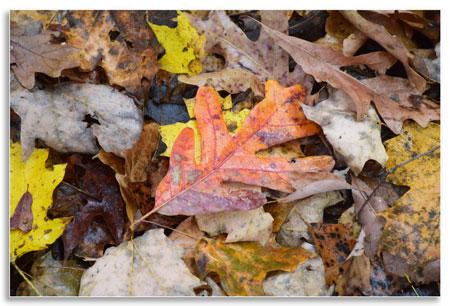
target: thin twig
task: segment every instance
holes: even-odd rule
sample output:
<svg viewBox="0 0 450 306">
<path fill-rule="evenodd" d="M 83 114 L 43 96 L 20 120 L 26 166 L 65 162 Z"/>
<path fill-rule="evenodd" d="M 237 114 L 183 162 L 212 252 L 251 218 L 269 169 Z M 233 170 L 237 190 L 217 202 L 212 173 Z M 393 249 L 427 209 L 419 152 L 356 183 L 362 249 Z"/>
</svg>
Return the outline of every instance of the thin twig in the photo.
<svg viewBox="0 0 450 306">
<path fill-rule="evenodd" d="M 96 200 L 96 201 L 101 202 L 102 200 L 91 194 L 71 184 L 65 181 L 61 181 L 61 183 L 72 188 L 85 195 Z"/>
<path fill-rule="evenodd" d="M 195 237 L 181 231 L 174 228 L 172 228 L 168 226 L 163 225 L 153 221 L 143 220 L 141 221 L 143 222 L 153 224 L 173 231 L 179 233 L 188 237 L 195 240 L 199 240 L 199 239 Z"/>
</svg>

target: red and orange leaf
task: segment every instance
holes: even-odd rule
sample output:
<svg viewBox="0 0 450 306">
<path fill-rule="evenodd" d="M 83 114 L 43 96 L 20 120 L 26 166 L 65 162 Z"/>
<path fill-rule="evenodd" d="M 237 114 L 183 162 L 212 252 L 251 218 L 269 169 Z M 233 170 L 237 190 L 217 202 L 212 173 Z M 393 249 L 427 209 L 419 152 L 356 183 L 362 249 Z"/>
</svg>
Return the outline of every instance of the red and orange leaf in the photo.
<svg viewBox="0 0 450 306">
<path fill-rule="evenodd" d="M 298 138 L 309 136 L 319 132 L 319 127 L 312 122 L 307 120 L 300 108 L 300 104 L 304 98 L 304 92 L 300 85 L 285 88 L 275 81 L 268 81 L 266 85 L 266 98 L 255 106 L 238 132 L 232 136 L 227 129 L 222 113 L 217 92 L 212 87 L 203 87 L 198 90 L 194 111 L 201 138 L 201 160 L 198 164 L 195 159 L 194 134 L 193 129 L 185 128 L 176 139 L 171 155 L 169 171 L 156 190 L 156 202 L 154 210 L 167 215 L 191 215 L 225 211 L 247 210 L 259 207 L 266 203 L 266 196 L 253 186 L 265 187 L 285 192 L 293 192 L 296 180 L 302 178 L 308 173 L 329 173 L 334 165 L 334 160 L 329 156 L 316 156 L 289 160 L 282 157 L 261 157 L 256 155 L 257 151 Z"/>
</svg>

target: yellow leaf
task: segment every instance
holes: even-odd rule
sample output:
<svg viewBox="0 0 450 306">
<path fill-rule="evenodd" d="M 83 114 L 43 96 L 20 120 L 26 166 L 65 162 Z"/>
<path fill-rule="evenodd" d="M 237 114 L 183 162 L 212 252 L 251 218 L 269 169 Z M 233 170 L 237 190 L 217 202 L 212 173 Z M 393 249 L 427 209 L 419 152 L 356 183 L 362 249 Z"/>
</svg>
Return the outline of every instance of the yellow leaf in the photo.
<svg viewBox="0 0 450 306">
<path fill-rule="evenodd" d="M 181 74 L 185 73 L 191 75 L 200 73 L 202 70 L 202 65 L 200 59 L 204 53 L 205 36 L 198 34 L 196 29 L 191 25 L 186 15 L 182 12 L 178 12 L 176 28 L 171 28 L 163 25 L 159 25 L 148 23 L 158 40 L 165 50 L 165 54 L 159 61 L 161 68 L 162 69 L 172 73 Z"/>
<path fill-rule="evenodd" d="M 440 236 L 439 232 L 440 204 L 440 150 L 436 148 L 440 143 L 440 126 L 431 122 L 427 128 L 422 128 L 414 122 L 409 122 L 404 125 L 404 133 L 386 142 L 386 147 L 389 158 L 387 164 L 387 168 L 399 167 L 386 178 L 391 182 L 398 185 L 409 186 L 410 190 L 395 202 L 393 206 L 380 214 L 387 220 L 381 240 L 381 250 L 405 261 L 408 266 L 416 272 L 427 263 L 440 258 Z M 429 154 L 421 156 L 420 155 L 433 149 L 437 150 Z M 409 161 L 418 156 L 418 158 L 407 163 Z"/>
<path fill-rule="evenodd" d="M 162 140 L 168 148 L 160 155 L 170 157 L 173 144 L 178 135 L 185 127 L 189 127 L 194 130 L 195 138 L 195 152 L 196 160 L 199 161 L 201 153 L 200 136 L 195 118 L 193 109 L 195 104 L 195 98 L 191 99 L 186 99 L 185 102 L 191 120 L 185 123 L 178 122 L 173 124 L 160 126 L 160 131 Z M 236 113 L 231 110 L 232 104 L 231 95 L 221 99 L 221 101 L 224 119 L 229 130 L 234 135 L 242 125 L 250 111 L 249 109 L 244 109 Z"/>
<path fill-rule="evenodd" d="M 199 272 L 202 277 L 206 276 L 209 272 L 214 272 L 218 274 L 223 288 L 228 295 L 235 296 L 250 296 L 265 295 L 262 284 L 268 272 L 275 271 L 283 271 L 294 272 L 299 265 L 313 256 L 310 252 L 302 248 L 297 248 L 266 246 L 264 247 L 258 243 L 253 242 L 225 243 L 222 240 L 204 239 L 197 244 L 195 260 L 198 266 Z"/>
<path fill-rule="evenodd" d="M 55 241 L 63 232 L 70 218 L 60 218 L 51 220 L 47 218 L 47 211 L 52 203 L 52 194 L 54 189 L 60 182 L 63 179 L 66 165 L 54 165 L 53 170 L 45 169 L 45 162 L 48 156 L 48 150 L 44 149 L 35 149 L 29 158 L 24 163 L 22 160 L 22 148 L 20 143 L 10 143 L 10 201 L 9 214 L 12 216 L 22 195 L 28 190 L 32 196 L 32 216 L 33 214 L 32 231 L 25 233 L 18 229 L 10 230 L 10 260 L 14 261 L 19 257 L 26 253 L 33 251 L 42 250 Z"/>
</svg>

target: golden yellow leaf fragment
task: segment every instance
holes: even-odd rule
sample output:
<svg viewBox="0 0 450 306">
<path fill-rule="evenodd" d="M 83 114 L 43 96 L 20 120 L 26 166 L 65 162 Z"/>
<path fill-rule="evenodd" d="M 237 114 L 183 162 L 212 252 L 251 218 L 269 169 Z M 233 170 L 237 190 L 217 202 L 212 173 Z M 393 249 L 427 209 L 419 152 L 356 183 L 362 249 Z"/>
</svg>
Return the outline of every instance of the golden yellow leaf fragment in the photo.
<svg viewBox="0 0 450 306">
<path fill-rule="evenodd" d="M 25 233 L 18 229 L 14 229 L 10 230 L 10 261 L 14 261 L 19 257 L 26 253 L 33 251 L 42 250 L 55 241 L 63 232 L 71 218 L 59 218 L 51 220 L 47 218 L 47 211 L 52 202 L 52 196 L 54 188 L 60 183 L 64 176 L 66 165 L 54 165 L 52 170 L 45 168 L 45 162 L 48 156 L 48 149 L 35 149 L 29 158 L 24 163 L 22 160 L 22 148 L 20 143 L 10 143 L 10 199 L 9 214 L 12 216 L 22 196 L 27 190 L 32 196 L 33 200 L 31 206 L 33 218 L 32 228 L 30 232 Z"/>
<path fill-rule="evenodd" d="M 388 157 L 387 168 L 395 170 L 386 178 L 391 182 L 397 185 L 409 186 L 410 190 L 395 202 L 393 206 L 379 214 L 387 220 L 380 243 L 381 251 L 404 261 L 414 273 L 419 271 L 426 264 L 439 259 L 440 255 L 440 232 L 439 228 L 440 208 L 440 128 L 438 124 L 431 123 L 424 129 L 415 123 L 409 122 L 404 125 L 404 133 L 386 142 L 386 146 Z M 400 268 L 392 266 L 391 272 L 395 273 Z"/>
<path fill-rule="evenodd" d="M 177 22 L 177 27 L 173 28 L 163 25 L 157 25 L 152 23 L 148 23 L 156 36 L 159 42 L 165 48 L 165 55 L 159 60 L 160 68 L 169 72 L 179 74 L 187 74 L 191 75 L 200 73 L 202 70 L 202 65 L 200 59 L 204 54 L 205 36 L 198 34 L 196 29 L 192 26 L 187 17 L 184 13 L 178 11 Z"/>
</svg>

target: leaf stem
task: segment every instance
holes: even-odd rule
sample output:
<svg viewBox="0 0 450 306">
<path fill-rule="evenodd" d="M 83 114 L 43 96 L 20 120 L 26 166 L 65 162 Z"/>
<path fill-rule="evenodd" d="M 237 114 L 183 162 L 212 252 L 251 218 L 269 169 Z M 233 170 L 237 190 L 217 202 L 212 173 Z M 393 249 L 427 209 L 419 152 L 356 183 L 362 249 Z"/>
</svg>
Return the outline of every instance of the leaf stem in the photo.
<svg viewBox="0 0 450 306">
<path fill-rule="evenodd" d="M 43 296 L 41 292 L 37 289 L 33 283 L 17 265 L 14 260 L 11 263 L 18 272 L 29 286 L 31 287 L 38 296 Z"/>
</svg>

